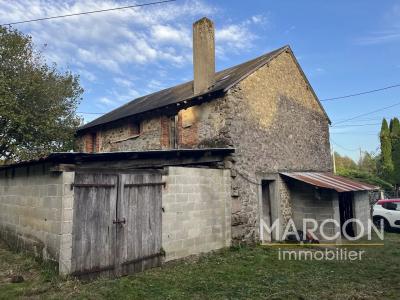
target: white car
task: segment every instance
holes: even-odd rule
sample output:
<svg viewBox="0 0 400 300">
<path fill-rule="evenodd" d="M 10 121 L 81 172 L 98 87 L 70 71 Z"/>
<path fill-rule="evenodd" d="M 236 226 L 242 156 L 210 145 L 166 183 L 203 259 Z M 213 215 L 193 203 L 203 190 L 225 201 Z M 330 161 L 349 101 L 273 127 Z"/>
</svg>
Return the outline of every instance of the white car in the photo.
<svg viewBox="0 0 400 300">
<path fill-rule="evenodd" d="M 380 225 L 383 219 L 384 230 L 388 230 L 392 228 L 400 228 L 400 199 L 382 199 L 377 202 L 373 207 L 373 220 L 375 224 Z"/>
</svg>

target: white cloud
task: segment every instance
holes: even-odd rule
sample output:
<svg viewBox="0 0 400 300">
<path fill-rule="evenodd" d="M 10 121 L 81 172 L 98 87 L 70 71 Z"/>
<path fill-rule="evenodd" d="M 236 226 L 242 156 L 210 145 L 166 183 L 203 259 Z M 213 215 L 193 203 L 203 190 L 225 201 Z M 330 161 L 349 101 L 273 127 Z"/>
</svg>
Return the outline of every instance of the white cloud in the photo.
<svg viewBox="0 0 400 300">
<path fill-rule="evenodd" d="M 112 106 L 116 104 L 116 102 L 106 97 L 101 97 L 99 100 L 99 102 L 108 106 Z"/>
<path fill-rule="evenodd" d="M 369 45 L 386 43 L 399 41 L 400 39 L 400 29 L 399 31 L 393 30 L 387 30 L 389 31 L 374 32 L 369 35 L 365 37 L 358 38 L 356 41 L 357 44 L 362 45 Z"/>
<path fill-rule="evenodd" d="M 192 42 L 191 37 L 191 32 L 183 27 L 179 28 L 174 28 L 170 26 L 160 25 L 154 25 L 151 30 L 151 35 L 153 40 L 162 43 L 168 43 L 166 44 L 175 43 L 186 47 L 190 47 Z"/>
<path fill-rule="evenodd" d="M 395 4 L 397 5 L 392 6 L 390 10 L 384 15 L 383 21 L 385 24 L 383 29 L 371 32 L 365 36 L 355 39 L 356 44 L 363 45 L 370 45 L 387 43 L 396 42 L 400 41 L 400 4 Z"/>
<path fill-rule="evenodd" d="M 254 40 L 258 37 L 252 29 L 252 25 L 266 22 L 265 16 L 257 15 L 258 16 L 253 16 L 246 20 L 238 24 L 232 24 L 226 25 L 216 30 L 216 47 L 217 55 L 225 56 L 226 52 L 232 51 L 233 52 L 239 52 L 244 51 L 253 47 Z"/>
<path fill-rule="evenodd" d="M 61 65 L 74 65 L 81 63 L 98 67 L 105 70 L 120 74 L 127 64 L 143 64 L 165 61 L 172 58 L 172 63 L 181 64 L 186 60 L 186 52 L 190 50 L 190 31 L 181 29 L 187 27 L 182 25 L 185 19 L 194 19 L 199 16 L 213 14 L 215 9 L 211 6 L 197 0 L 167 4 L 163 4 L 146 7 L 130 9 L 57 19 L 18 25 L 18 28 L 32 35 L 34 42 L 38 45 L 49 44 L 44 53 L 49 61 L 54 61 Z M 132 1 L 102 0 L 79 0 L 60 2 L 45 0 L 0 1 L 0 19 L 5 22 L 19 21 L 29 19 L 103 9 L 132 4 Z M 171 51 L 171 46 L 176 51 Z"/>
<path fill-rule="evenodd" d="M 255 30 L 267 23 L 268 19 L 263 15 L 254 15 L 236 23 L 219 18 L 218 9 L 212 4 L 208 4 L 201 0 L 181 0 L 173 3 L 72 17 L 16 25 L 15 27 L 31 35 L 36 46 L 43 49 L 43 53 L 49 62 L 55 62 L 62 68 L 70 68 L 86 80 L 85 89 L 95 91 L 97 95 L 101 93 L 106 96 L 92 103 L 101 108 L 109 108 L 135 98 L 150 90 L 154 91 L 165 87 L 165 81 L 169 82 L 180 81 L 187 73 L 176 72 L 176 68 L 181 68 L 190 65 L 192 60 L 192 48 L 191 25 L 196 19 L 206 16 L 216 20 L 216 53 L 219 58 L 225 58 L 230 53 L 244 52 L 251 48 L 257 36 Z M 11 1 L 0 1 L 0 19 L 3 23 L 117 7 L 134 4 L 133 0 L 73 0 L 63 1 L 41 0 L 15 0 Z"/>
<path fill-rule="evenodd" d="M 121 87 L 132 87 L 133 85 L 132 81 L 124 78 L 118 77 L 116 77 L 113 79 L 116 84 Z"/>
<path fill-rule="evenodd" d="M 81 74 L 79 75 L 90 82 L 95 82 L 97 79 L 96 75 L 89 71 L 84 69 L 78 69 L 78 73 Z"/>
</svg>

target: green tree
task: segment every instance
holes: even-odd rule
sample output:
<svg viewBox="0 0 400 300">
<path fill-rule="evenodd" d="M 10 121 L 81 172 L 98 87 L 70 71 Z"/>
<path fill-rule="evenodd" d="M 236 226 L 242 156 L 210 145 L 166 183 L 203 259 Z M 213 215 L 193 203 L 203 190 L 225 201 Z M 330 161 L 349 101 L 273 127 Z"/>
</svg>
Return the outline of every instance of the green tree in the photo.
<svg viewBox="0 0 400 300">
<path fill-rule="evenodd" d="M 348 169 L 357 169 L 357 164 L 351 158 L 346 156 L 342 156 L 337 152 L 335 150 L 335 160 L 336 168 L 337 170 Z"/>
<path fill-rule="evenodd" d="M 391 179 L 393 171 L 392 150 L 391 139 L 389 127 L 386 119 L 383 119 L 381 129 L 380 135 L 381 151 L 381 160 L 380 167 L 381 165 L 380 175 L 385 179 L 391 182 L 393 181 Z"/>
<path fill-rule="evenodd" d="M 41 53 L 34 49 L 31 38 L 15 29 L 0 26 L 0 160 L 16 161 L 30 159 L 42 156 L 55 151 L 66 151 L 73 148 L 73 135 L 81 120 L 76 116 L 76 109 L 83 91 L 79 84 L 79 78 L 68 72 L 62 73 L 57 70 L 55 64 L 49 66 L 45 61 Z"/>
<path fill-rule="evenodd" d="M 395 187 L 396 191 L 396 196 L 398 196 L 398 191 L 400 184 L 400 123 L 398 118 L 394 118 L 391 122 L 391 128 L 390 135 L 391 139 L 393 168 L 392 181 Z"/>
<path fill-rule="evenodd" d="M 370 153 L 366 152 L 364 152 L 362 157 L 361 157 L 359 162 L 358 165 L 359 170 L 370 173 L 371 174 L 376 174 L 377 172 L 377 163 L 376 158 L 371 155 Z"/>
</svg>

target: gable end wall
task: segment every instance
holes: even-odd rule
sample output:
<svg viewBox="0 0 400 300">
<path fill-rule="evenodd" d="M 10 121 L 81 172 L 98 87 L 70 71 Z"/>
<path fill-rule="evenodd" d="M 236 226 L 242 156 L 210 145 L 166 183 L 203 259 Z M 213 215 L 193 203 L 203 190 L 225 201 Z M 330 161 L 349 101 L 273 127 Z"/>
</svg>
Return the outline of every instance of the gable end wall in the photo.
<svg viewBox="0 0 400 300">
<path fill-rule="evenodd" d="M 261 174 L 275 174 L 279 171 L 332 171 L 329 137 L 329 120 L 323 111 L 289 50 L 283 52 L 267 64 L 250 75 L 228 91 L 224 97 L 178 112 L 177 125 L 179 129 L 177 140 L 180 148 L 232 147 L 237 149 L 232 161 L 227 162 L 227 167 L 232 168 L 232 235 L 235 240 L 247 240 L 258 239 L 259 213 L 259 186 Z M 170 149 L 170 118 L 166 116 L 157 116 L 141 122 L 141 136 L 130 137 L 128 123 L 100 131 L 100 151 L 130 151 L 161 149 Z M 280 209 L 284 223 L 291 215 L 290 191 L 283 180 L 277 180 Z"/>
<path fill-rule="evenodd" d="M 290 52 L 284 52 L 269 63 L 247 77 L 228 92 L 225 100 L 229 107 L 225 112 L 226 126 L 229 130 L 225 136 L 236 149 L 233 160 L 232 169 L 235 177 L 232 183 L 232 214 L 232 235 L 235 240 L 257 240 L 259 233 L 259 184 L 263 174 L 271 174 L 283 171 L 332 171 L 329 136 L 329 121 L 300 71 Z M 283 180 L 277 180 L 280 209 L 283 225 L 292 214 L 290 199 L 290 191 Z"/>
</svg>

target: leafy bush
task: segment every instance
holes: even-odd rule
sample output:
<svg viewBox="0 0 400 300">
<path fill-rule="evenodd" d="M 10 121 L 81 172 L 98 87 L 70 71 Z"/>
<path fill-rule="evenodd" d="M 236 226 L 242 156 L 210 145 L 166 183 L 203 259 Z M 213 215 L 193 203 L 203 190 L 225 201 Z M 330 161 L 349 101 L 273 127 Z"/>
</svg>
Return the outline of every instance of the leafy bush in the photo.
<svg viewBox="0 0 400 300">
<path fill-rule="evenodd" d="M 338 175 L 352 179 L 374 185 L 378 186 L 386 190 L 392 190 L 393 186 L 388 182 L 370 173 L 363 171 L 352 169 L 351 169 L 342 168 L 337 170 L 337 175 Z"/>
</svg>

